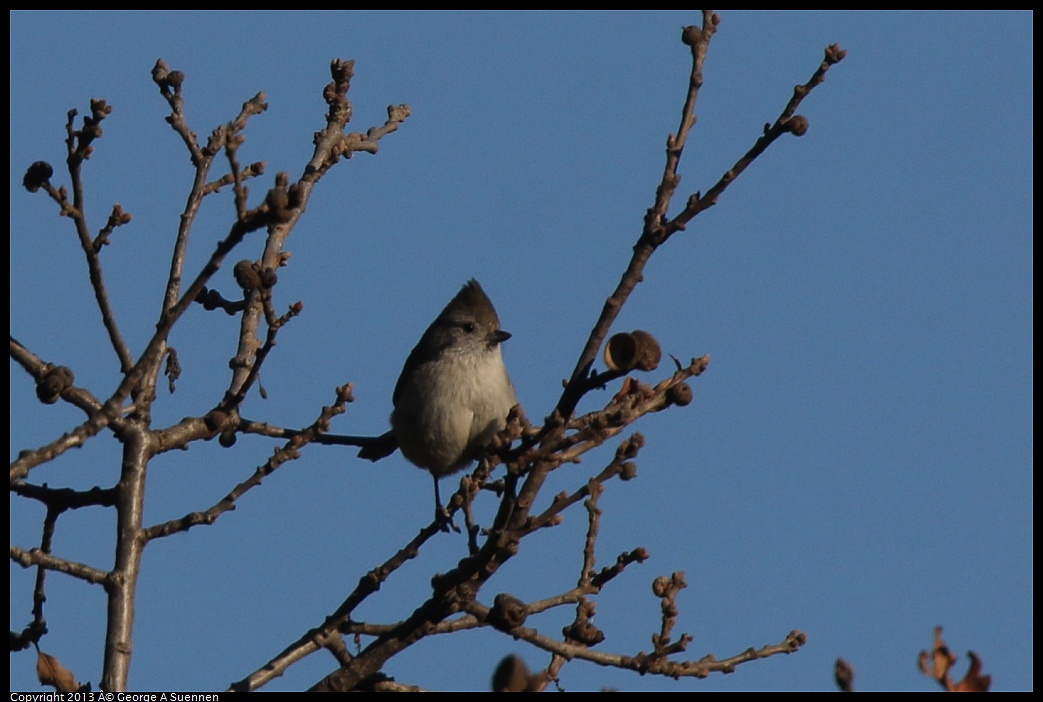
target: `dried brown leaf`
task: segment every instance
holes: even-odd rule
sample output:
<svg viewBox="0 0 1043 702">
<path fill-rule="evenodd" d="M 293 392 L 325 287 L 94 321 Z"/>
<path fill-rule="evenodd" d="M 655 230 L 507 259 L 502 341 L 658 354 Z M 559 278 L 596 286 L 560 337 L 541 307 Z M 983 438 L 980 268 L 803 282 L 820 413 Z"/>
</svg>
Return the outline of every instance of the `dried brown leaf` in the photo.
<svg viewBox="0 0 1043 702">
<path fill-rule="evenodd" d="M 855 671 L 852 665 L 842 658 L 837 658 L 834 671 L 836 684 L 841 691 L 846 692 L 854 692 L 853 683 Z"/>
<path fill-rule="evenodd" d="M 957 657 L 951 652 L 942 637 L 942 627 L 938 626 L 934 631 L 935 642 L 931 652 L 921 651 L 919 659 L 920 668 L 923 673 L 935 679 L 946 689 L 950 689 L 949 672 Z"/>
<path fill-rule="evenodd" d="M 991 684 L 991 676 L 981 674 L 982 664 L 981 659 L 973 651 L 969 651 L 968 656 L 971 661 L 970 667 L 964 679 L 955 684 L 950 687 L 950 691 L 959 692 L 985 692 L 989 691 Z"/>
<path fill-rule="evenodd" d="M 931 652 L 921 651 L 919 658 L 919 665 L 922 672 L 936 680 L 945 690 L 953 692 L 981 692 L 988 691 L 991 685 L 991 676 L 981 674 L 982 663 L 979 657 L 972 650 L 968 653 L 971 663 L 967 674 L 961 681 L 953 683 L 949 674 L 957 658 L 948 647 L 942 637 L 942 627 L 935 627 L 935 642 Z"/>
<path fill-rule="evenodd" d="M 37 671 L 38 679 L 42 685 L 51 685 L 59 692 L 75 692 L 81 688 L 72 672 L 65 668 L 57 658 L 38 650 Z"/>
</svg>

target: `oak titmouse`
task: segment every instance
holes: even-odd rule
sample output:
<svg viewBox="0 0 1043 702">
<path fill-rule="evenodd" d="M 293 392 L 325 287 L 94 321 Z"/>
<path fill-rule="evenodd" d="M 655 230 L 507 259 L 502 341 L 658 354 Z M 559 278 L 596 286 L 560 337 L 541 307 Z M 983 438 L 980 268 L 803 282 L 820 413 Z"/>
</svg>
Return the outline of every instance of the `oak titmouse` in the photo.
<svg viewBox="0 0 1043 702">
<path fill-rule="evenodd" d="M 427 329 L 407 358 L 394 390 L 390 431 L 359 452 L 359 456 L 375 461 L 391 453 L 397 446 L 409 461 L 432 474 L 435 483 L 436 519 L 446 519 L 446 513 L 441 503 L 438 486 L 439 478 L 459 471 L 477 459 L 496 433 L 503 428 L 509 411 L 518 401 L 502 357 L 501 344 L 512 336 L 502 330 L 493 305 L 477 281 L 472 279 L 459 291 Z"/>
</svg>

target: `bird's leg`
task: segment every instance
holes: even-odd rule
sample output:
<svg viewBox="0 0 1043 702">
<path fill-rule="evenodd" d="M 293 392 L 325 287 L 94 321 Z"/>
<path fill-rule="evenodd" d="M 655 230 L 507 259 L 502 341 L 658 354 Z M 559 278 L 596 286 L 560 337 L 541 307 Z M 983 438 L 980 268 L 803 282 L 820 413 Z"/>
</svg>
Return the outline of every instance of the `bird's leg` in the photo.
<svg viewBox="0 0 1043 702">
<path fill-rule="evenodd" d="M 440 498 L 439 483 L 439 476 L 432 474 L 434 481 L 435 496 L 436 502 L 435 515 L 435 519 L 442 531 L 448 533 L 451 529 L 460 534 L 460 530 L 453 520 L 446 507 L 443 506 Z"/>
</svg>

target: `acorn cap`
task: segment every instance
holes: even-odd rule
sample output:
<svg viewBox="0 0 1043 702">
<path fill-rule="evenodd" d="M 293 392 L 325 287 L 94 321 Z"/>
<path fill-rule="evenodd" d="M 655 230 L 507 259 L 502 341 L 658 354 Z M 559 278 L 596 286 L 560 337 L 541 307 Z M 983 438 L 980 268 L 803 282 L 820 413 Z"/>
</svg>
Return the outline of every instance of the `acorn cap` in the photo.
<svg viewBox="0 0 1043 702">
<path fill-rule="evenodd" d="M 605 347 L 604 354 L 604 360 L 607 366 L 613 371 L 626 372 L 635 368 L 644 371 L 650 371 L 657 368 L 662 356 L 661 348 L 655 338 L 643 329 L 628 333 L 619 333 L 611 337 Z"/>
</svg>

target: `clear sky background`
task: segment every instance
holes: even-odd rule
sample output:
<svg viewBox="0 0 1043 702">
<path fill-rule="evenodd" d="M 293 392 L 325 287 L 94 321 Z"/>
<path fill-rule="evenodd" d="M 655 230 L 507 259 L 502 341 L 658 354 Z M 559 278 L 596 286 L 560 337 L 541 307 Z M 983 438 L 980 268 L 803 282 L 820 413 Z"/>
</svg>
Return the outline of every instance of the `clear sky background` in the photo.
<svg viewBox="0 0 1043 702">
<path fill-rule="evenodd" d="M 965 672 L 967 649 L 977 651 L 997 691 L 1033 688 L 1032 13 L 909 13 L 725 12 L 709 54 L 675 214 L 689 192 L 706 189 L 745 152 L 836 41 L 850 53 L 799 109 L 811 122 L 807 136 L 779 141 L 708 211 L 655 255 L 615 330 L 648 329 L 676 357 L 712 356 L 690 406 L 643 418 L 634 428 L 647 436 L 637 480 L 607 486 L 597 565 L 641 545 L 653 558 L 626 571 L 597 600 L 605 652 L 649 651 L 660 613 L 651 580 L 679 569 L 688 575 L 677 630 L 691 633 L 690 658 L 730 656 L 804 630 L 809 642 L 799 653 L 742 665 L 733 675 L 675 682 L 573 662 L 561 674 L 565 690 L 831 690 L 834 659 L 853 663 L 859 690 L 935 690 L 915 664 L 939 624 Z M 243 414 L 285 426 L 308 425 L 343 382 L 354 382 L 357 401 L 332 426 L 340 434 L 383 432 L 401 363 L 426 326 L 468 277 L 480 279 L 512 336 L 504 352 L 521 401 L 535 422 L 551 410 L 605 299 L 619 279 L 661 176 L 666 135 L 676 129 L 691 62 L 679 30 L 699 16 L 689 11 L 624 13 L 11 13 L 11 334 L 45 359 L 72 367 L 78 384 L 107 397 L 119 380 L 72 229 L 46 197 L 20 188 L 26 165 L 44 158 L 62 175 L 65 112 L 99 96 L 115 107 L 86 171 L 89 212 L 97 232 L 115 201 L 135 216 L 102 255 L 122 332 L 138 352 L 151 333 L 192 168 L 149 73 L 158 56 L 185 73 L 186 116 L 202 138 L 262 90 L 270 110 L 251 119 L 241 159 L 267 161 L 269 175 L 251 185 L 255 205 L 280 169 L 299 176 L 323 119 L 330 58 L 356 58 L 354 130 L 383 123 L 387 104 L 410 103 L 413 115 L 379 149 L 338 164 L 321 183 L 287 246 L 294 254 L 275 291 L 279 309 L 301 299 L 305 312 L 283 331 L 261 377 L 270 399 L 249 398 Z M 140 584 L 131 686 L 140 690 L 220 690 L 256 669 L 336 608 L 362 575 L 408 541 L 431 516 L 431 480 L 397 455 L 373 466 L 346 449 L 312 446 L 216 523 L 148 546 Z M 232 452 L 210 443 L 152 461 L 146 516 L 149 525 L 212 505 L 268 457 L 275 442 L 244 437 Z M 386 666 L 396 680 L 436 689 L 485 690 L 494 665 L 511 651 L 542 668 L 549 655 L 484 630 L 424 640 Z M 160 427 L 206 410 L 219 400 L 238 327 L 232 318 L 195 307 L 172 335 L 184 372 L 175 395 L 162 394 L 154 411 Z M 97 689 L 104 636 L 102 588 L 51 575 L 43 647 Z M 578 575 L 586 515 L 577 509 L 560 528 L 539 534 L 480 594 L 484 603 L 503 590 L 530 601 L 570 588 Z M 400 620 L 429 592 L 429 577 L 466 555 L 464 537 L 444 534 L 356 612 L 360 621 Z M 70 405 L 41 406 L 24 371 L 11 363 L 11 454 L 49 442 L 83 417 Z M 111 486 L 118 477 L 118 443 L 103 436 L 30 476 L 53 486 Z M 61 518 L 55 554 L 106 569 L 112 562 L 112 514 L 95 509 Z M 208 201 L 195 229 L 190 264 L 196 270 L 228 228 L 233 206 L 228 194 Z M 12 498 L 11 541 L 25 549 L 39 544 L 41 509 Z M 31 618 L 33 572 L 11 565 L 11 629 L 20 630 Z M 544 497 L 584 484 L 610 457 L 613 445 L 556 474 Z M 320 652 L 265 689 L 307 688 L 335 666 Z M 37 690 L 32 652 L 11 655 L 11 689 Z M 555 638 L 573 613 L 565 610 L 528 621 Z M 232 258 L 257 257 L 262 237 L 255 234 Z M 229 265 L 214 281 L 229 296 L 235 291 Z M 596 409 L 610 396 L 594 393 L 579 409 Z"/>
</svg>

